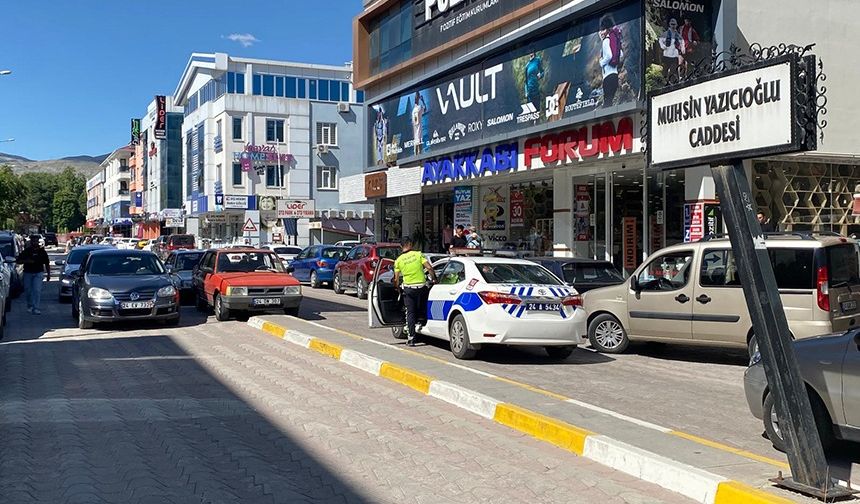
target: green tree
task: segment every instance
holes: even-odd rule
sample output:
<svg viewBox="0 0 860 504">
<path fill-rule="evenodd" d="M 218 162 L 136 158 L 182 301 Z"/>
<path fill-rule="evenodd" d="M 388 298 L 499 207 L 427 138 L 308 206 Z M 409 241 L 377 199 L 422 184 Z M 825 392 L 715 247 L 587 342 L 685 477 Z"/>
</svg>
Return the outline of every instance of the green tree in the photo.
<svg viewBox="0 0 860 504">
<path fill-rule="evenodd" d="M 69 187 L 62 187 L 54 194 L 53 205 L 53 223 L 56 230 L 61 232 L 76 229 L 84 223 L 85 219 L 80 211 L 79 196 L 80 193 Z"/>
<path fill-rule="evenodd" d="M 8 221 L 14 218 L 21 209 L 22 189 L 19 179 L 8 165 L 4 165 L 0 167 L 0 223 L 3 223 L 3 228 L 9 228 Z"/>
<path fill-rule="evenodd" d="M 37 223 L 44 228 L 50 226 L 53 222 L 53 201 L 57 186 L 57 176 L 46 173 L 24 173 L 19 179 L 23 188 L 23 211 L 29 213 L 33 222 Z"/>
</svg>

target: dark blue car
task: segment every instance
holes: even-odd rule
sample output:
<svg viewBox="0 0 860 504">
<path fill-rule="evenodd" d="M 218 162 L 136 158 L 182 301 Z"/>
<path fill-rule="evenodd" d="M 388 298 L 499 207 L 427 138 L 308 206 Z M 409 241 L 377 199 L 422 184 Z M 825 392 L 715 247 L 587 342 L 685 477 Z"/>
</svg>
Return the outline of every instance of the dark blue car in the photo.
<svg viewBox="0 0 860 504">
<path fill-rule="evenodd" d="M 331 283 L 333 279 L 334 269 L 337 263 L 346 256 L 350 249 L 347 247 L 340 247 L 329 245 L 316 245 L 305 248 L 288 265 L 293 268 L 293 276 L 301 282 L 309 282 L 312 287 L 317 288 L 323 283 Z"/>
</svg>

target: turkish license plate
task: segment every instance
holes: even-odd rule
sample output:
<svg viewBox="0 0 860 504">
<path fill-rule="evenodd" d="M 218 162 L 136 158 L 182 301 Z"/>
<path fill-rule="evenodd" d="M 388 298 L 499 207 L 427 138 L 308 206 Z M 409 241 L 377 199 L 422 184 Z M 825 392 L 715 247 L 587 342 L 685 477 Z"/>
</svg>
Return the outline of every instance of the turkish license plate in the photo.
<svg viewBox="0 0 860 504">
<path fill-rule="evenodd" d="M 252 300 L 252 304 L 257 306 L 261 306 L 280 305 L 282 301 L 278 298 L 256 298 Z"/>
<path fill-rule="evenodd" d="M 857 308 L 857 301 L 853 300 L 849 300 L 851 301 L 846 301 L 841 303 L 841 308 L 843 312 L 852 311 L 856 310 Z"/>
<path fill-rule="evenodd" d="M 136 309 L 151 309 L 154 305 L 153 301 L 139 301 L 135 302 L 121 302 L 121 309 L 129 310 Z"/>
<path fill-rule="evenodd" d="M 526 303 L 526 310 L 531 311 L 560 311 L 561 307 L 560 303 Z"/>
</svg>

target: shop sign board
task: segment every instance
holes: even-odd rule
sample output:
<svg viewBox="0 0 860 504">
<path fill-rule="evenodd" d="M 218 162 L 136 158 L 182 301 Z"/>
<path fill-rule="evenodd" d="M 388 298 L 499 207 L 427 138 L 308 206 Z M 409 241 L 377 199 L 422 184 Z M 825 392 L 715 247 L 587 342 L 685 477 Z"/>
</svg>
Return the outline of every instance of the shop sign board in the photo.
<svg viewBox="0 0 860 504">
<path fill-rule="evenodd" d="M 180 218 L 177 219 L 173 218 L 169 218 L 165 220 L 165 227 L 172 228 L 179 228 L 184 227 L 184 219 Z"/>
<path fill-rule="evenodd" d="M 181 218 L 182 214 L 182 209 L 163 209 L 161 212 L 163 217 L 168 218 L 172 218 L 176 219 Z"/>
<path fill-rule="evenodd" d="M 277 205 L 278 218 L 315 218 L 315 202 L 312 200 L 278 200 Z"/>
<path fill-rule="evenodd" d="M 205 219 L 211 224 L 227 224 L 227 215 L 222 213 L 221 214 L 215 213 L 217 214 L 213 214 L 207 215 Z"/>
<path fill-rule="evenodd" d="M 471 225 L 472 221 L 473 205 L 473 188 L 469 186 L 461 186 L 454 189 L 454 214 L 453 221 L 454 227 L 461 225 L 465 227 Z"/>
<path fill-rule="evenodd" d="M 452 151 L 467 144 L 492 143 L 499 138 L 511 138 L 526 130 L 541 126 L 551 127 L 556 121 L 601 116 L 613 106 L 636 103 L 640 94 L 643 81 L 640 55 L 643 50 L 641 4 L 630 2 L 573 22 L 529 42 L 456 72 L 372 104 L 368 112 L 369 166 L 404 164 L 413 158 L 440 150 Z M 604 39 L 599 35 L 601 19 L 612 24 L 612 28 L 605 32 L 612 57 L 603 67 L 598 63 L 604 51 Z"/>
<path fill-rule="evenodd" d="M 632 271 L 637 267 L 638 244 L 637 217 L 624 217 L 622 224 L 622 237 L 623 255 L 622 259 L 624 269 L 628 271 Z"/>
<path fill-rule="evenodd" d="M 376 173 L 365 174 L 365 198 L 368 199 L 385 197 L 387 193 L 387 174 L 384 170 Z"/>
<path fill-rule="evenodd" d="M 554 166 L 585 161 L 591 159 L 607 158 L 635 152 L 634 121 L 632 117 L 622 117 L 588 125 L 581 126 L 558 132 L 552 132 L 525 140 L 523 151 L 523 167 L 530 169 Z"/>
<path fill-rule="evenodd" d="M 518 169 L 518 143 L 498 145 L 495 149 L 488 147 L 483 149 L 427 161 L 424 164 L 422 175 L 422 184 L 434 184 L 460 180 L 465 180 L 514 171 Z"/>
<path fill-rule="evenodd" d="M 163 95 L 155 95 L 156 109 L 156 113 L 154 131 L 154 135 L 155 139 L 161 140 L 166 138 L 166 113 L 167 115 L 166 106 L 166 97 Z"/>
<path fill-rule="evenodd" d="M 525 224 L 525 195 L 522 189 L 516 188 L 511 188 L 510 193 L 510 228 L 523 228 Z"/>
<path fill-rule="evenodd" d="M 649 111 L 649 144 L 648 153 L 650 165 L 657 169 L 670 169 L 791 152 L 802 150 L 801 139 L 798 129 L 795 83 L 798 77 L 798 58 L 791 54 L 754 65 L 708 77 L 704 80 L 665 89 L 651 95 Z"/>
<path fill-rule="evenodd" d="M 131 121 L 131 139 L 130 144 L 135 146 L 140 144 L 141 138 L 141 120 L 133 118 Z"/>
<path fill-rule="evenodd" d="M 225 209 L 248 209 L 248 196 L 242 195 L 223 195 L 223 203 Z"/>
</svg>

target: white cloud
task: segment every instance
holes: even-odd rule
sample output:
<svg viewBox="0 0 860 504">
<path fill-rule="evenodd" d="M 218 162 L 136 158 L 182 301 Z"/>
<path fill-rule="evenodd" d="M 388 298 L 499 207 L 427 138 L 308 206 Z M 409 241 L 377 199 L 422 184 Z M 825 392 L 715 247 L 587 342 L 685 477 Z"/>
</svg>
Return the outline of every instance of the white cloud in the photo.
<svg viewBox="0 0 860 504">
<path fill-rule="evenodd" d="M 240 43 L 244 47 L 249 47 L 256 43 L 261 41 L 252 34 L 248 33 L 242 34 L 238 33 L 234 33 L 222 38 L 226 38 L 232 41 Z"/>
</svg>

